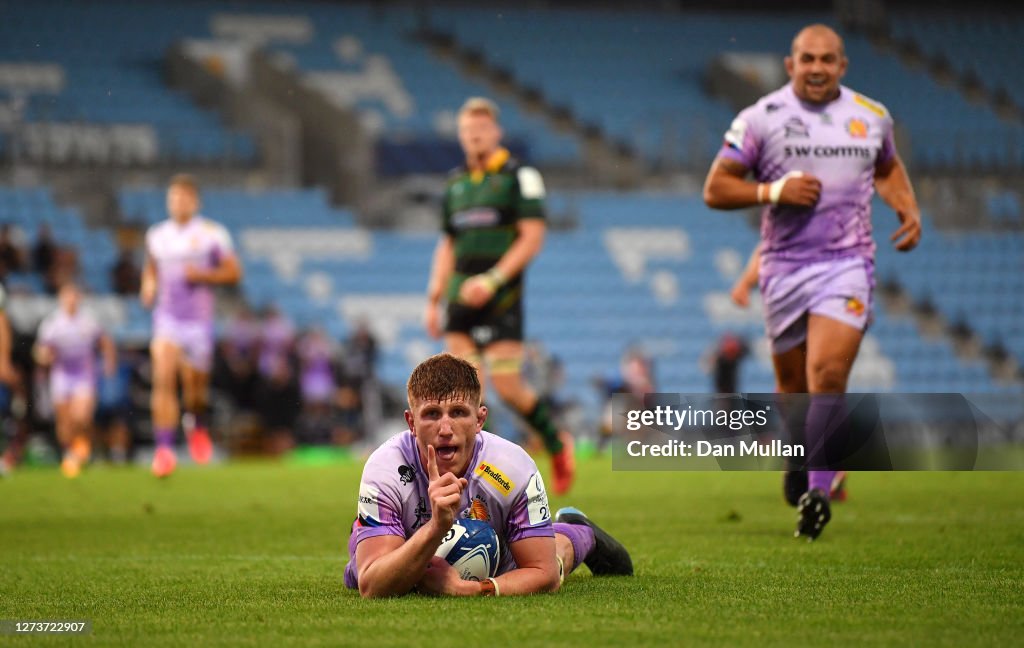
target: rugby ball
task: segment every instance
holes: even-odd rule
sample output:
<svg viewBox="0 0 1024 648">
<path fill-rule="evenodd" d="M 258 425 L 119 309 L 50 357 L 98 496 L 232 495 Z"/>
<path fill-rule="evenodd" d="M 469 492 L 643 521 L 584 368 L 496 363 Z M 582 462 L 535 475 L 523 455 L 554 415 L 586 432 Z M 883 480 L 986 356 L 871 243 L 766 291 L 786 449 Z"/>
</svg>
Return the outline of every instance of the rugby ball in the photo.
<svg viewBox="0 0 1024 648">
<path fill-rule="evenodd" d="M 496 575 L 500 559 L 500 549 L 499 540 L 493 528 L 484 521 L 466 518 L 457 520 L 445 536 L 435 555 L 443 558 L 456 569 L 463 580 L 480 581 Z"/>
</svg>

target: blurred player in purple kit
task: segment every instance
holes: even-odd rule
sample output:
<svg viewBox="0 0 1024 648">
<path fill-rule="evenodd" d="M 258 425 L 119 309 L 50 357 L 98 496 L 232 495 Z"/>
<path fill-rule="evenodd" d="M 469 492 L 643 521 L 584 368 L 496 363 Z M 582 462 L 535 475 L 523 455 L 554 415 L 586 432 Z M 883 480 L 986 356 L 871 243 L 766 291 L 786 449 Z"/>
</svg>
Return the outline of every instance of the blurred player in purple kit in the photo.
<svg viewBox="0 0 1024 648">
<path fill-rule="evenodd" d="M 283 367 L 290 364 L 291 355 L 295 345 L 296 330 L 291 320 L 275 307 L 271 306 L 267 310 L 261 323 L 260 345 L 258 367 L 262 376 L 268 380 L 281 373 Z"/>
<path fill-rule="evenodd" d="M 179 175 L 171 179 L 167 194 L 168 219 L 151 227 L 146 236 L 147 260 L 143 272 L 140 296 L 144 306 L 154 306 L 153 337 L 150 348 L 153 370 L 153 388 L 151 402 L 156 449 L 152 466 L 154 474 L 161 477 L 169 475 L 176 466 L 174 441 L 180 413 L 177 391 L 180 377 L 185 415 L 182 420 L 192 456 L 197 463 L 207 463 L 213 452 L 206 421 L 209 374 L 212 362 L 214 325 L 214 285 L 234 285 L 240 280 L 242 271 L 227 230 L 220 225 L 198 214 L 200 199 L 198 185 L 191 176 Z"/>
<path fill-rule="evenodd" d="M 368 597 L 396 596 L 415 590 L 426 594 L 471 596 L 525 594 L 558 590 L 563 574 L 585 563 L 595 575 L 632 575 L 632 562 L 624 547 L 575 509 L 560 510 L 553 524 L 543 481 L 534 460 L 521 447 L 482 430 L 488 409 L 481 404 L 481 386 L 476 368 L 467 361 L 445 353 L 427 359 L 412 372 L 407 387 L 409 407 L 405 414 L 409 429 L 390 438 L 371 455 L 363 470 L 355 519 L 349 541 L 349 561 L 344 574 L 345 585 Z M 503 548 L 497 577 L 480 582 L 461 580 L 457 571 L 435 553 L 446 533 L 459 516 L 487 521 L 496 532 Z"/>
<path fill-rule="evenodd" d="M 843 417 L 845 393 L 849 374 L 871 315 L 875 245 L 871 236 L 870 201 L 874 190 L 896 211 L 901 224 L 891 238 L 898 250 L 910 251 L 921 237 L 920 215 L 911 183 L 893 142 L 893 120 L 883 105 L 839 84 L 848 66 L 841 37 L 825 25 L 811 25 L 797 34 L 785 63 L 791 82 L 740 113 L 725 136 L 725 143 L 709 173 L 703 190 L 706 203 L 716 209 L 739 209 L 764 204 L 757 269 L 778 388 L 781 392 L 831 396 L 812 397 L 806 420 L 807 435 L 820 434 Z M 800 514 L 796 534 L 816 539 L 830 518 L 829 493 L 834 471 L 810 471 L 808 489 L 798 501 Z M 752 276 L 753 258 L 745 276 Z M 755 182 L 745 179 L 752 172 Z"/>
<path fill-rule="evenodd" d="M 64 475 L 70 478 L 78 476 L 83 466 L 88 463 L 91 452 L 91 433 L 96 404 L 97 377 L 95 366 L 95 357 L 97 346 L 102 350 L 104 374 L 109 377 L 116 371 L 116 350 L 113 342 L 92 316 L 80 307 L 81 296 L 78 287 L 73 284 L 64 284 L 58 294 L 58 308 L 42 321 L 33 353 L 36 364 L 50 368 L 50 394 L 54 409 L 57 439 L 64 452 L 61 468 Z"/>
<path fill-rule="evenodd" d="M 336 345 L 320 329 L 314 328 L 301 338 L 298 344 L 298 355 L 300 362 L 300 382 L 303 402 L 305 405 L 328 406 L 335 396 L 336 386 L 332 361 L 337 351 Z"/>
</svg>

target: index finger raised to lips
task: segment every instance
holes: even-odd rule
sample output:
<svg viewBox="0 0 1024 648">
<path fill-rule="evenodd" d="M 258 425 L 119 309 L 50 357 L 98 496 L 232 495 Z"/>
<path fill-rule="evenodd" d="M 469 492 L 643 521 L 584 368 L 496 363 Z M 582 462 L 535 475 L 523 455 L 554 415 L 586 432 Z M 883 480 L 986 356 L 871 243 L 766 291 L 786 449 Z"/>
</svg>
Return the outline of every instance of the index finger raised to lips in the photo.
<svg viewBox="0 0 1024 648">
<path fill-rule="evenodd" d="M 427 454 L 427 464 L 428 480 L 432 482 L 436 480 L 440 477 L 437 466 L 436 457 L 436 452 L 433 445 L 428 445 Z"/>
</svg>

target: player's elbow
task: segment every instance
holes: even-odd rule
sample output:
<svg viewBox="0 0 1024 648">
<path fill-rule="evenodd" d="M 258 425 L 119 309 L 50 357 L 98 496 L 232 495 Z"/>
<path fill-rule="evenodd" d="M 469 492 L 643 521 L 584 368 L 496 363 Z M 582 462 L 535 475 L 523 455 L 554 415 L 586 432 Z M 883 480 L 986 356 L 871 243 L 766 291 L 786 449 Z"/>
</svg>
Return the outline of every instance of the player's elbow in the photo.
<svg viewBox="0 0 1024 648">
<path fill-rule="evenodd" d="M 709 208 L 716 209 L 723 209 L 725 205 L 721 198 L 720 192 L 716 190 L 717 188 L 710 177 L 703 187 L 702 197 L 705 203 Z"/>
<path fill-rule="evenodd" d="M 562 580 L 556 569 L 553 574 L 549 575 L 544 585 L 544 588 L 540 591 L 551 593 L 559 591 Z"/>
<path fill-rule="evenodd" d="M 365 599 L 384 598 L 396 595 L 382 587 L 371 579 L 367 579 L 359 578 L 359 592 L 361 597 Z"/>
<path fill-rule="evenodd" d="M 551 593 L 556 592 L 560 589 L 562 580 L 557 564 L 554 564 L 541 570 L 537 592 L 540 593 Z"/>
</svg>

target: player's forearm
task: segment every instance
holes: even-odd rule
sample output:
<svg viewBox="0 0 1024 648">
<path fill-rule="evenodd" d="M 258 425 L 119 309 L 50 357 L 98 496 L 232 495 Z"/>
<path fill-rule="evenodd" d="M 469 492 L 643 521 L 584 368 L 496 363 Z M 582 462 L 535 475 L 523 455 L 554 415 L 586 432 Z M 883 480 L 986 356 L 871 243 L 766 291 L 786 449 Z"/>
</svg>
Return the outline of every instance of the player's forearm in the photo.
<svg viewBox="0 0 1024 648">
<path fill-rule="evenodd" d="M 12 343 L 12 331 L 6 313 L 0 312 L 0 364 L 8 365 L 11 363 Z"/>
<path fill-rule="evenodd" d="M 919 209 L 916 201 L 916 197 L 908 174 L 902 161 L 897 157 L 891 169 L 886 175 L 875 175 L 875 186 L 876 190 L 885 203 L 898 212 L 910 212 L 917 213 Z"/>
<path fill-rule="evenodd" d="M 759 242 L 752 252 L 741 276 L 741 280 L 747 285 L 752 287 L 758 283 L 759 276 L 760 258 L 761 245 Z"/>
<path fill-rule="evenodd" d="M 203 271 L 198 278 L 201 282 L 214 285 L 233 285 L 238 283 L 242 277 L 242 273 L 241 266 L 236 259 L 232 258 L 222 262 L 213 268 Z"/>
<path fill-rule="evenodd" d="M 498 272 L 501 277 L 506 281 L 518 276 L 539 253 L 543 246 L 546 230 L 541 220 L 534 224 L 530 224 L 521 229 L 519 235 L 507 251 L 498 261 L 492 269 Z"/>
<path fill-rule="evenodd" d="M 528 567 L 521 567 L 510 571 L 500 576 L 495 579 L 498 591 L 500 596 L 532 594 L 557 591 L 560 587 L 560 582 L 557 565 L 554 565 L 550 568 Z"/>
<path fill-rule="evenodd" d="M 155 266 L 148 259 L 141 273 L 140 284 L 140 296 L 144 301 L 148 294 L 155 293 L 157 279 Z"/>
<path fill-rule="evenodd" d="M 435 304 L 441 300 L 446 286 L 454 269 L 454 253 L 453 244 L 450 237 L 443 236 L 435 249 L 430 278 L 428 283 L 427 294 L 428 301 Z"/>
<path fill-rule="evenodd" d="M 430 521 L 421 527 L 398 548 L 378 558 L 360 573 L 358 580 L 360 593 L 363 598 L 376 598 L 405 595 L 422 579 L 428 564 L 440 545 L 447 529 L 440 530 Z"/>
<path fill-rule="evenodd" d="M 767 202 L 766 189 L 769 185 L 752 182 L 727 172 L 721 168 L 721 163 L 716 161 L 715 165 L 706 180 L 703 193 L 703 197 L 706 204 L 713 209 L 729 210 L 750 207 Z"/>
</svg>

